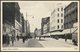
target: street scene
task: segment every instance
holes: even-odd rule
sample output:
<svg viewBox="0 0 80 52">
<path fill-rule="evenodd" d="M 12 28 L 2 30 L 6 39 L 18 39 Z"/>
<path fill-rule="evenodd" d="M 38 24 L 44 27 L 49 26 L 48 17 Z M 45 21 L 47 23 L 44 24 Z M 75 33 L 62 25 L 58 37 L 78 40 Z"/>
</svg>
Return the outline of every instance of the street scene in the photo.
<svg viewBox="0 0 80 52">
<path fill-rule="evenodd" d="M 5 47 L 18 47 L 33 48 L 37 47 L 41 48 L 52 47 L 73 47 L 77 48 L 78 46 L 78 28 L 79 30 L 78 25 L 78 2 L 68 1 L 51 1 L 53 2 L 45 1 L 34 1 L 36 2 L 30 1 L 23 2 L 19 1 L 21 2 L 3 2 L 2 5 L 2 14 L 3 12 L 2 19 L 2 46 Z"/>
</svg>

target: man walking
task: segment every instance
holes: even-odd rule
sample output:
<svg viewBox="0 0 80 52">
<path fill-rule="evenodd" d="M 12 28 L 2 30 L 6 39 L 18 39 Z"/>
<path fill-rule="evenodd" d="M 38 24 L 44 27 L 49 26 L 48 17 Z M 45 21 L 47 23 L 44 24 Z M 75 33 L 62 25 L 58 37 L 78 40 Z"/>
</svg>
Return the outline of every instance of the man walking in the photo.
<svg viewBox="0 0 80 52">
<path fill-rule="evenodd" d="M 17 41 L 19 41 L 19 36 L 17 34 L 16 38 L 17 36 Z"/>
<path fill-rule="evenodd" d="M 23 43 L 25 43 L 25 37 L 23 35 Z"/>
<path fill-rule="evenodd" d="M 67 40 L 67 35 L 65 35 L 65 43 Z"/>
<path fill-rule="evenodd" d="M 15 38 L 13 34 L 12 35 L 11 39 L 12 41 L 12 45 L 14 45 L 14 42 Z"/>
</svg>

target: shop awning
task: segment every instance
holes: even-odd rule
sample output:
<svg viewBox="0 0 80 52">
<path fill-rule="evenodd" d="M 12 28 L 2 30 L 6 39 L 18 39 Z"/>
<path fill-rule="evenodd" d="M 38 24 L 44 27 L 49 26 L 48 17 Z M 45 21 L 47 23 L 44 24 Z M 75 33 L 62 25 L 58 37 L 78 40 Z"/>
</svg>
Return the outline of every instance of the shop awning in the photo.
<svg viewBox="0 0 80 52">
<path fill-rule="evenodd" d="M 64 35 L 64 33 L 62 32 L 52 32 L 51 35 Z"/>
<path fill-rule="evenodd" d="M 40 35 L 43 36 L 50 36 L 50 33 L 45 33 L 47 34 Z"/>
<path fill-rule="evenodd" d="M 78 31 L 78 28 L 74 27 L 76 28 L 72 28 L 63 30 L 63 33 L 66 34 L 76 32 Z"/>
<path fill-rule="evenodd" d="M 78 32 L 78 28 L 76 26 L 75 28 L 67 29 L 66 29 L 61 32 L 53 32 L 49 34 L 51 35 L 62 35 L 71 33 L 76 32 Z"/>
</svg>

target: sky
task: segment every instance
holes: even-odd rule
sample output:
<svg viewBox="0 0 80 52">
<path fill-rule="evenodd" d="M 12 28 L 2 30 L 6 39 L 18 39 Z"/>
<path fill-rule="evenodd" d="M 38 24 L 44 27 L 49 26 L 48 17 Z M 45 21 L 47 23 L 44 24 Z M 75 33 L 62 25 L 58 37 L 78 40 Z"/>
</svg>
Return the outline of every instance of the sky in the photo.
<svg viewBox="0 0 80 52">
<path fill-rule="evenodd" d="M 26 2 L 22 1 L 24 2 L 20 1 L 22 2 L 18 2 L 20 7 L 20 12 L 23 13 L 24 17 L 24 19 L 29 21 L 30 25 L 30 31 L 33 32 L 34 32 L 35 27 L 36 28 L 40 29 L 41 27 L 41 19 L 46 17 L 50 16 L 52 11 L 53 11 L 56 6 L 56 4 L 61 3 L 65 6 L 66 6 L 70 3 L 72 2 L 70 1 L 24 1 Z"/>
</svg>

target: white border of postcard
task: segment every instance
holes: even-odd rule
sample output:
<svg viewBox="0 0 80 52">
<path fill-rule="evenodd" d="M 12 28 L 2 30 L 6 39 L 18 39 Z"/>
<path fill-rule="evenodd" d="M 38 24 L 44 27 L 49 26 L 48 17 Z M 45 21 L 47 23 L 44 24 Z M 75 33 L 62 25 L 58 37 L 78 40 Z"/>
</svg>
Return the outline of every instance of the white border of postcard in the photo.
<svg viewBox="0 0 80 52">
<path fill-rule="evenodd" d="M 71 1 L 74 2 L 78 2 L 78 47 L 77 48 L 71 47 L 65 48 L 67 47 L 57 47 L 45 48 L 28 48 L 22 47 L 24 48 L 18 47 L 4 47 L 3 49 L 2 44 L 2 24 L 1 27 L 1 51 L 79 51 L 79 1 Z M 34 2 L 32 1 L 1 1 L 1 25 L 2 23 L 2 3 L 5 2 Z M 39 1 L 42 2 L 54 2 L 54 1 Z M 33 1 L 36 2 L 40 2 L 38 1 Z M 55 3 L 56 2 L 58 1 L 55 1 Z"/>
</svg>

